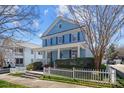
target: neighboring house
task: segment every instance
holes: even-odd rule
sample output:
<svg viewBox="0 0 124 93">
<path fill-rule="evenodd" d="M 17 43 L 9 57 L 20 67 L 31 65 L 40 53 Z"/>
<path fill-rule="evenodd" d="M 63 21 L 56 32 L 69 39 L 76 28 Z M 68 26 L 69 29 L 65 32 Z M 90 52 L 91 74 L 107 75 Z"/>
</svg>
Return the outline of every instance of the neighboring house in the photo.
<svg viewBox="0 0 124 93">
<path fill-rule="evenodd" d="M 88 48 L 86 48 L 85 40 L 85 36 L 83 32 L 83 31 L 80 30 L 79 25 L 78 25 L 72 21 L 72 20 L 61 17 L 58 17 L 51 25 L 47 30 L 47 31 L 44 32 L 41 38 L 43 42 L 42 43 L 42 48 L 38 49 L 36 49 L 42 51 L 43 55 L 43 59 L 45 63 L 46 64 L 50 62 L 55 62 L 56 59 L 65 59 L 79 57 L 77 58 L 84 57 L 92 57 L 92 55 Z"/>
<path fill-rule="evenodd" d="M 4 50 L 4 56 L 5 54 L 4 59 L 5 63 L 4 61 L 4 66 L 8 66 L 9 63 L 12 67 L 19 66 L 25 66 L 33 62 L 40 61 L 41 61 L 42 57 L 41 53 L 38 51 L 36 52 L 32 50 L 35 48 L 41 48 L 39 47 L 41 46 L 30 43 L 26 42 L 14 42 L 10 39 L 6 39 L 5 41 L 4 39 L 4 44 L 1 46 Z"/>
</svg>

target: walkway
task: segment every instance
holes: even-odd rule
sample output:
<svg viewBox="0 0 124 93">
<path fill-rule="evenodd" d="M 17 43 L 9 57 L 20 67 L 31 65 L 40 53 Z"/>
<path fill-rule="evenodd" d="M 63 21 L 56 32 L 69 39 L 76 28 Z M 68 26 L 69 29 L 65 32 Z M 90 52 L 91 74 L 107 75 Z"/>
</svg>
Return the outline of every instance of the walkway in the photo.
<svg viewBox="0 0 124 93">
<path fill-rule="evenodd" d="M 19 84 L 27 86 L 34 88 L 87 88 L 89 87 L 82 86 L 71 84 L 64 83 L 52 81 L 41 80 L 35 79 L 31 79 L 19 77 L 12 76 L 5 74 L 0 74 L 0 80 L 5 80 L 12 83 Z"/>
</svg>

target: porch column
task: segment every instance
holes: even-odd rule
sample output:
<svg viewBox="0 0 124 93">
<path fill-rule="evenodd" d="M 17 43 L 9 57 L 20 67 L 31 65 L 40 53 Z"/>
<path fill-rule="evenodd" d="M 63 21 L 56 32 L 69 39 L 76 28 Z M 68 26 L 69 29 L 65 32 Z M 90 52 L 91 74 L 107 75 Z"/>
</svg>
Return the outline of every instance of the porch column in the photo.
<svg viewBox="0 0 124 93">
<path fill-rule="evenodd" d="M 46 63 L 48 63 L 47 60 L 47 51 L 45 51 L 45 59 Z"/>
<path fill-rule="evenodd" d="M 77 57 L 80 57 L 80 46 L 78 46 L 77 49 Z"/>
<path fill-rule="evenodd" d="M 60 59 L 60 48 L 58 48 L 57 59 Z"/>
</svg>

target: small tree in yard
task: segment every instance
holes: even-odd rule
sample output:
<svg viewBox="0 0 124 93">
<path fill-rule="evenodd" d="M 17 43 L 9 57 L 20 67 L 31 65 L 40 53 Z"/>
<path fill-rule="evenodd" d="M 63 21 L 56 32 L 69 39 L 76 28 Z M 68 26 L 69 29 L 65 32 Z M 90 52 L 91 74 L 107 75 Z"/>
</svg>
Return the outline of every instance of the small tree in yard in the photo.
<svg viewBox="0 0 124 93">
<path fill-rule="evenodd" d="M 123 26 L 124 28 L 124 6 L 110 6 L 104 5 L 106 6 L 101 6 L 95 5 L 97 6 L 67 6 L 69 11 L 72 16 L 72 20 L 79 25 L 80 29 L 85 35 L 85 42 L 87 46 L 93 55 L 95 60 L 94 63 L 95 63 L 95 67 L 98 71 L 100 68 L 100 64 L 101 66 L 102 59 L 105 53 L 106 48 L 112 44 L 114 40 L 114 42 L 118 40 L 119 40 L 120 36 L 120 30 Z"/>
<path fill-rule="evenodd" d="M 114 60 L 118 55 L 118 50 L 117 52 L 116 48 L 114 44 L 111 44 L 109 48 L 107 49 L 106 54 L 106 58 L 109 60 Z"/>
</svg>

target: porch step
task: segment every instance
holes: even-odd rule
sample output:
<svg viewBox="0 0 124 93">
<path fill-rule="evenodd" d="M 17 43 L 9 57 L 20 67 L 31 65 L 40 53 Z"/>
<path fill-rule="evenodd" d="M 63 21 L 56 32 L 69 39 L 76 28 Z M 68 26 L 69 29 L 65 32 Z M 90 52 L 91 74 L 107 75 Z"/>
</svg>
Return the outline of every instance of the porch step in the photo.
<svg viewBox="0 0 124 93">
<path fill-rule="evenodd" d="M 43 72 L 33 71 L 25 71 L 27 72 L 23 75 L 22 76 L 22 77 L 34 79 L 38 79 L 42 74 L 43 76 Z"/>
</svg>

